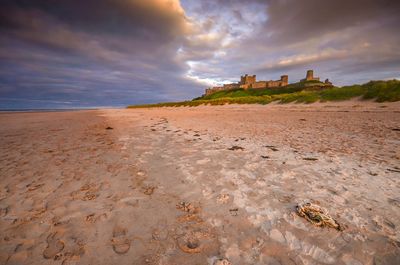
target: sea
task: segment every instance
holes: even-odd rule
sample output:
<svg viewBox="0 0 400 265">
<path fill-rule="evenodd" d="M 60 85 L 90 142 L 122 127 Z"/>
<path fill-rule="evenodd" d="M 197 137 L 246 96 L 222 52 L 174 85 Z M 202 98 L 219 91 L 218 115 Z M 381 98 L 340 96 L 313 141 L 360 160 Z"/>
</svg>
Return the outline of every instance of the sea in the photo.
<svg viewBox="0 0 400 265">
<path fill-rule="evenodd" d="M 23 113 L 27 112 L 31 113 L 36 112 L 66 112 L 73 111 L 92 110 L 96 110 L 99 108 L 73 108 L 69 109 L 0 109 L 0 113 Z"/>
</svg>

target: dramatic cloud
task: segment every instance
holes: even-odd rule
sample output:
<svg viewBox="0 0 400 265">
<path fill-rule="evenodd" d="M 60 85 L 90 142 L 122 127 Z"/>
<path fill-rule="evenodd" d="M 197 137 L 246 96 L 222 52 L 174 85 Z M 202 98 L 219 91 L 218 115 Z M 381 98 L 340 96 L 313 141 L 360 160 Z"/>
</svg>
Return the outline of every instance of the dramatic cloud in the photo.
<svg viewBox="0 0 400 265">
<path fill-rule="evenodd" d="M 216 11 L 220 14 L 215 27 L 235 29 L 235 18 L 243 18 L 238 28 L 247 31 L 236 38 L 232 33 L 229 47 L 220 46 L 218 53 L 222 56 L 215 56 L 209 60 L 196 63 L 192 74 L 204 78 L 215 74 L 232 80 L 244 72 L 255 73 L 262 78 L 269 79 L 276 79 L 280 74 L 288 73 L 291 81 L 296 81 L 304 76 L 306 69 L 313 69 L 324 78 L 329 77 L 339 85 L 368 81 L 368 79 L 382 79 L 399 77 L 400 49 L 400 32 L 398 28 L 400 24 L 400 2 L 394 1 L 355 0 L 351 1 L 342 0 L 332 1 L 306 0 L 301 1 L 295 0 L 247 1 L 245 6 L 242 1 L 226 0 L 218 1 L 203 1 L 199 8 L 201 14 L 208 14 Z M 253 16 L 242 15 L 251 13 Z M 211 11 L 207 12 L 208 7 Z"/>
<path fill-rule="evenodd" d="M 66 106 L 110 106 L 170 100 L 180 100 L 193 96 L 193 90 L 200 94 L 203 86 L 185 76 L 188 68 L 185 62 L 177 60 L 177 50 L 182 46 L 192 29 L 178 1 L 155 0 L 149 1 L 91 1 L 52 1 L 7 1 L 1 9 L 1 48 L 0 53 L 1 63 L 0 67 L 1 73 L 0 104 L 27 106 L 42 106 L 45 101 L 48 107 L 65 102 Z"/>
<path fill-rule="evenodd" d="M 289 79 L 293 82 L 303 77 L 307 69 L 312 69 L 323 78 L 329 78 L 339 85 L 378 79 L 399 77 L 400 53 L 399 43 L 400 5 L 398 1 L 352 0 L 321 1 L 317 0 L 204 0 L 200 1 L 188 0 L 57 0 L 3 0 L 0 12 L 0 108 L 122 106 L 129 104 L 190 99 L 201 94 L 205 86 L 238 80 L 242 73 L 255 73 L 262 79 L 276 79 L 282 74 L 289 74 Z"/>
</svg>

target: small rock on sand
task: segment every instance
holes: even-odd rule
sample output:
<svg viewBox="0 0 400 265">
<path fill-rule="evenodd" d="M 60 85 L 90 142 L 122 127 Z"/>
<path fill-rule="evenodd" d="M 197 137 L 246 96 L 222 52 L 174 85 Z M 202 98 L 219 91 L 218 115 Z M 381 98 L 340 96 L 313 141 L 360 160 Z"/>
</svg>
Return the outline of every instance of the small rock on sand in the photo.
<svg viewBox="0 0 400 265">
<path fill-rule="evenodd" d="M 220 260 L 216 260 L 213 265 L 232 265 L 232 263 L 231 263 L 226 259 L 218 259 Z"/>
<path fill-rule="evenodd" d="M 244 150 L 244 148 L 239 146 L 233 146 L 227 149 L 232 151 L 236 150 Z"/>
</svg>

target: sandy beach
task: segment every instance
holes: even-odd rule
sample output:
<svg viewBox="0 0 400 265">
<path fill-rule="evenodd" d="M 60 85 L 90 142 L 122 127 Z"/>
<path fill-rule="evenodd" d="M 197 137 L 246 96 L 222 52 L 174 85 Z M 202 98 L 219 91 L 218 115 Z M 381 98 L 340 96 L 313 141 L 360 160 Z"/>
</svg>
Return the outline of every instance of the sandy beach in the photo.
<svg viewBox="0 0 400 265">
<path fill-rule="evenodd" d="M 341 103 L 242 105 L 139 109 L 122 109 L 45 113 L 0 113 L 0 264 L 230 264 L 302 264 L 400 264 L 400 103 L 381 103 L 348 101 Z M 307 200 L 326 209 L 344 230 L 315 226 L 296 213 L 296 205 Z"/>
</svg>

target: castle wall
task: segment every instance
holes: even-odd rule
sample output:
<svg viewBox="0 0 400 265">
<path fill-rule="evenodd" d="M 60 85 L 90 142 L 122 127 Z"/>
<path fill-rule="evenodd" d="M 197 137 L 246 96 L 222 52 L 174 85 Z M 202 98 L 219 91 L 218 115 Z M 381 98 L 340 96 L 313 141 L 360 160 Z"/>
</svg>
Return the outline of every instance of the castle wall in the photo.
<svg viewBox="0 0 400 265">
<path fill-rule="evenodd" d="M 288 76 L 286 75 L 282 75 L 280 80 L 260 81 L 256 81 L 256 75 L 249 76 L 247 74 L 243 76 L 242 75 L 239 83 L 224 84 L 222 87 L 215 87 L 206 89 L 205 94 L 205 95 L 209 95 L 222 90 L 228 90 L 241 88 L 242 89 L 254 89 L 273 88 L 280 87 L 288 85 Z"/>
<path fill-rule="evenodd" d="M 251 88 L 257 89 L 260 88 L 266 88 L 267 86 L 267 82 L 265 81 L 258 81 L 256 82 L 252 84 L 251 83 Z"/>
<path fill-rule="evenodd" d="M 230 84 L 225 84 L 224 83 L 223 88 L 227 90 L 231 89 L 235 89 L 240 88 L 240 85 L 237 83 L 234 83 Z"/>
<path fill-rule="evenodd" d="M 256 88 L 254 89 L 261 88 L 269 88 L 280 87 L 288 85 L 288 77 L 287 75 L 283 75 L 280 80 L 261 81 L 255 82 L 256 83 L 252 84 L 252 88 Z"/>
<path fill-rule="evenodd" d="M 282 83 L 281 80 L 276 80 L 278 81 L 267 81 L 267 87 L 280 87 Z"/>
<path fill-rule="evenodd" d="M 205 90 L 205 95 L 209 95 L 219 91 L 225 90 L 224 87 L 212 87 L 214 88 L 209 88 Z"/>
</svg>

